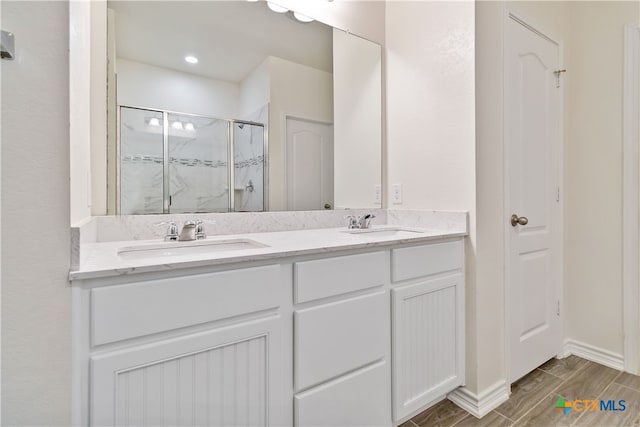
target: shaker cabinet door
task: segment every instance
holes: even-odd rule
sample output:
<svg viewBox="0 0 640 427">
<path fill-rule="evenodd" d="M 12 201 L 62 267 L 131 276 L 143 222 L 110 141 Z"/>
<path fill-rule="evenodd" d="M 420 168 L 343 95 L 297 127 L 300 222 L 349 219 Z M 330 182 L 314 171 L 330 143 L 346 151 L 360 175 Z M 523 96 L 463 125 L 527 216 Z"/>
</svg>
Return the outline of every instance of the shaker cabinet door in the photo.
<svg viewBox="0 0 640 427">
<path fill-rule="evenodd" d="M 398 421 L 413 414 L 464 383 L 464 317 L 463 276 L 461 272 L 442 277 L 426 279 L 417 283 L 392 289 L 393 329 L 393 359 L 394 419 Z"/>
<path fill-rule="evenodd" d="M 287 347 L 283 341 L 282 322 L 279 316 L 212 330 L 91 357 L 91 425 L 96 426 L 157 426 L 161 425 L 230 426 L 291 425 L 290 405 L 285 394 L 285 370 L 283 352 Z"/>
</svg>

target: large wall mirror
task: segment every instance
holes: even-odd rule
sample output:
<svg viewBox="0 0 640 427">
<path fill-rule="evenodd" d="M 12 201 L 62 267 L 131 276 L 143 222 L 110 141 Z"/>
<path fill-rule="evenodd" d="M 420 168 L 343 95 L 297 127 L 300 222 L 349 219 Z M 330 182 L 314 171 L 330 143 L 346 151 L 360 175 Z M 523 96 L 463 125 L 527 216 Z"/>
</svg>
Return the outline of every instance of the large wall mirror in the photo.
<svg viewBox="0 0 640 427">
<path fill-rule="evenodd" d="M 113 214 L 139 214 L 303 210 L 381 207 L 381 48 L 377 44 L 291 12 L 273 11 L 265 1 L 115 1 L 107 2 L 108 110 L 108 213 Z"/>
</svg>

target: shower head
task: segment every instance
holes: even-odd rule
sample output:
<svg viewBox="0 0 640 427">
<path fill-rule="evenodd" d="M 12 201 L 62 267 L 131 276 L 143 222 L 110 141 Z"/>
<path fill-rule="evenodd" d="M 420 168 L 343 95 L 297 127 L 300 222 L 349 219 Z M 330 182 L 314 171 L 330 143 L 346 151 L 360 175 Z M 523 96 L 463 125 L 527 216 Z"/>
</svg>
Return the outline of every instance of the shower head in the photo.
<svg viewBox="0 0 640 427">
<path fill-rule="evenodd" d="M 243 130 L 242 129 L 244 128 L 245 124 L 243 123 L 239 123 L 238 125 L 239 129 Z"/>
</svg>

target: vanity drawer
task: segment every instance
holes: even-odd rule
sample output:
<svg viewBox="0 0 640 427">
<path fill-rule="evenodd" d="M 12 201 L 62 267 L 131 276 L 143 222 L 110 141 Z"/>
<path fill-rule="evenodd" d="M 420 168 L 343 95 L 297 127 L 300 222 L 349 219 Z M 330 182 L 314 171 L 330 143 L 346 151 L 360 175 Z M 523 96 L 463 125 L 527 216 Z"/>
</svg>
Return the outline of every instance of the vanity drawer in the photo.
<svg viewBox="0 0 640 427">
<path fill-rule="evenodd" d="M 392 281 L 395 282 L 461 269 L 463 266 L 463 244 L 462 240 L 449 242 L 396 249 L 392 249 Z"/>
<path fill-rule="evenodd" d="M 301 303 L 355 291 L 383 285 L 389 281 L 389 251 L 384 251 L 301 262 L 294 264 L 294 303 Z"/>
<path fill-rule="evenodd" d="M 390 338 L 389 319 L 389 292 L 379 292 L 374 294 L 328 304 L 298 311 L 294 315 L 294 374 L 295 390 L 299 391 L 348 372 L 380 359 L 384 358 L 388 355 Z"/>
<path fill-rule="evenodd" d="M 99 345 L 189 326 L 278 307 L 282 298 L 282 277 L 280 265 L 261 267 L 215 273 L 146 281 L 132 284 L 96 288 L 91 290 L 91 339 L 93 345 Z"/>
<path fill-rule="evenodd" d="M 356 427 L 369 426 L 391 426 L 389 367 L 387 361 L 382 361 L 336 379 L 330 382 L 296 395 L 294 399 L 295 427 L 326 426 Z"/>
</svg>

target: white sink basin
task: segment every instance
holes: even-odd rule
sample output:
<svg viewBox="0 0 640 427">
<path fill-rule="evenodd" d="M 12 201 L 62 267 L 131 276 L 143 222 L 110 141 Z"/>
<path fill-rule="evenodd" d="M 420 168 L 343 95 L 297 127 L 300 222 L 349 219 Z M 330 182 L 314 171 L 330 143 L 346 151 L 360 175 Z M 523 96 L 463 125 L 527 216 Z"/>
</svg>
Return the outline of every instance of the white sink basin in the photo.
<svg viewBox="0 0 640 427">
<path fill-rule="evenodd" d="M 418 234 L 424 233 L 424 231 L 404 228 L 375 228 L 371 229 L 355 229 L 343 230 L 344 233 L 359 235 L 363 237 L 403 237 L 414 236 Z"/>
<path fill-rule="evenodd" d="M 227 240 L 215 240 L 209 241 L 205 240 L 188 242 L 169 242 L 153 244 L 123 247 L 118 249 L 118 256 L 124 259 L 138 259 L 164 257 L 187 255 L 196 255 L 232 251 L 252 249 L 268 247 L 269 246 L 249 239 L 231 239 Z"/>
</svg>

